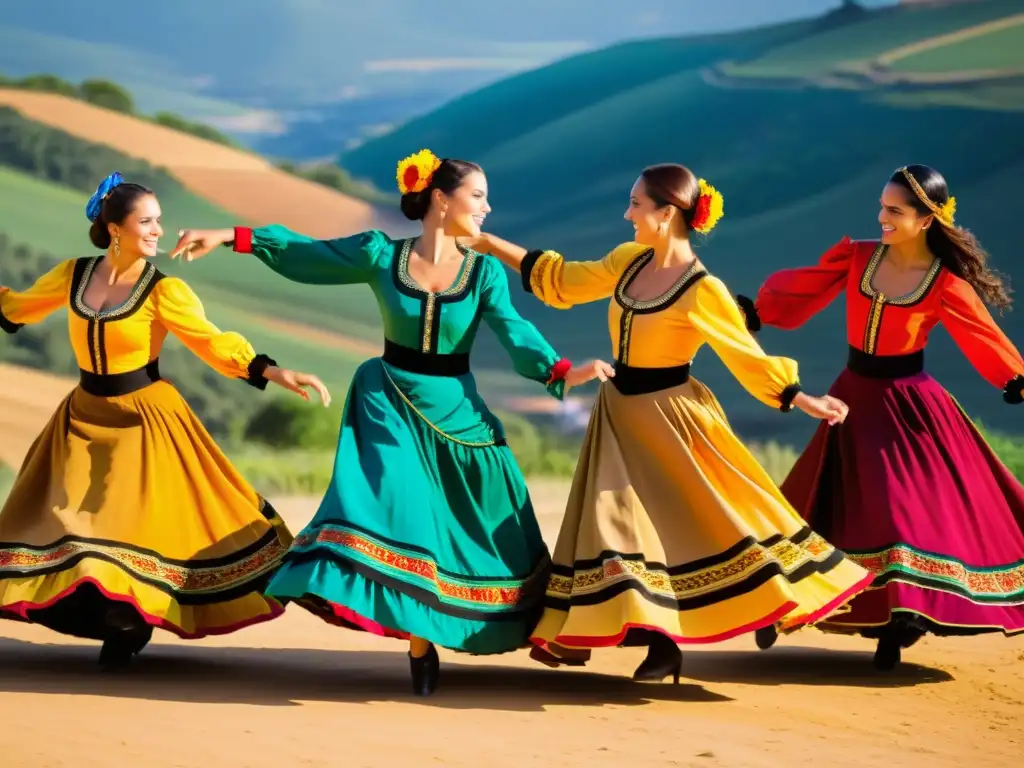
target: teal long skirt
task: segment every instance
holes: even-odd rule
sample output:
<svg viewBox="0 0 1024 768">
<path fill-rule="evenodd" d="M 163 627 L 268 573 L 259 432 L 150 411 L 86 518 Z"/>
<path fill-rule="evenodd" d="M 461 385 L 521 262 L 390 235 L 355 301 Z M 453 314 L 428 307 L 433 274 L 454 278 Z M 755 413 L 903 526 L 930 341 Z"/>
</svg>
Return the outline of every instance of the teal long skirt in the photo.
<svg viewBox="0 0 1024 768">
<path fill-rule="evenodd" d="M 421 637 L 442 647 L 475 654 L 497 654 L 525 647 L 540 614 L 551 562 L 521 473 L 505 441 L 501 423 L 483 404 L 472 376 L 444 377 L 415 374 L 396 369 L 378 358 L 367 361 L 356 372 L 345 406 L 332 480 L 312 522 L 299 534 L 266 593 L 285 602 L 294 600 L 332 624 L 395 638 Z"/>
</svg>

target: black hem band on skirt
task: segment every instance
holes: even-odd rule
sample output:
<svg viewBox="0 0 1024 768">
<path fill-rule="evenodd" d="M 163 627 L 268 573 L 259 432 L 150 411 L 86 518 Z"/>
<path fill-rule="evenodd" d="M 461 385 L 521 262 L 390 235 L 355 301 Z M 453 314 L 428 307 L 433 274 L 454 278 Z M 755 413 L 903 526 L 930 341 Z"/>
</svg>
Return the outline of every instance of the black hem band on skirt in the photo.
<svg viewBox="0 0 1024 768">
<path fill-rule="evenodd" d="M 162 379 L 159 370 L 159 360 L 155 359 L 142 368 L 118 374 L 98 374 L 80 369 L 80 386 L 82 390 L 91 395 L 99 397 L 113 397 L 126 395 L 140 390 Z"/>
<path fill-rule="evenodd" d="M 924 369 L 924 349 L 905 355 L 880 356 L 866 353 L 850 345 L 848 356 L 847 368 L 852 372 L 865 378 L 882 379 L 894 379 L 910 377 L 922 373 Z"/>
<path fill-rule="evenodd" d="M 449 354 L 427 353 L 403 346 L 386 339 L 381 360 L 397 368 L 411 373 L 435 376 L 455 377 L 465 375 L 470 372 L 469 353 L 455 353 Z"/>
<path fill-rule="evenodd" d="M 619 363 L 615 364 L 615 374 L 610 380 L 617 390 L 623 395 L 635 395 L 648 394 L 669 389 L 686 383 L 690 377 L 690 363 L 679 366 L 656 368 L 640 368 Z"/>
</svg>

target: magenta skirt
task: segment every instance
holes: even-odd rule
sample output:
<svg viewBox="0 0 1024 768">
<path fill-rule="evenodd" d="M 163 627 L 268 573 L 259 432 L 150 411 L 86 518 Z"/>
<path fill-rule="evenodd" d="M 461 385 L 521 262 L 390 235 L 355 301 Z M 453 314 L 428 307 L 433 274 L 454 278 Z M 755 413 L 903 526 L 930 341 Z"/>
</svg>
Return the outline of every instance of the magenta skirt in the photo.
<svg viewBox="0 0 1024 768">
<path fill-rule="evenodd" d="M 780 489 L 814 530 L 876 576 L 871 588 L 853 599 L 850 611 L 830 618 L 819 629 L 877 637 L 885 626 L 899 625 L 914 634 L 959 635 L 991 632 L 1024 633 L 1024 488 L 997 457 L 953 397 L 929 375 L 922 372 L 882 379 L 878 370 L 855 372 L 847 367 L 829 391 L 851 407 L 845 424 L 834 427 L 822 424 Z"/>
</svg>

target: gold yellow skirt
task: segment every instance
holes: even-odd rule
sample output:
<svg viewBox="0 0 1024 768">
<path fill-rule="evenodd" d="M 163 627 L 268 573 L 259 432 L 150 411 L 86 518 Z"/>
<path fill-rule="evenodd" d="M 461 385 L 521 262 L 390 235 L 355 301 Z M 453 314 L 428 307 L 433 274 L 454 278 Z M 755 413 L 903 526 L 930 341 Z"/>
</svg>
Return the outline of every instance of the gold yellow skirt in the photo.
<svg viewBox="0 0 1024 768">
<path fill-rule="evenodd" d="M 0 515 L 0 617 L 40 623 L 67 634 L 104 640 L 104 618 L 95 614 L 112 601 L 133 606 L 145 622 L 188 639 L 224 633 L 281 615 L 284 606 L 262 594 L 262 587 L 277 568 L 293 537 L 281 520 L 228 461 L 179 393 L 168 382 L 160 381 L 129 395 L 99 398 L 76 388 L 63 402 L 31 448 Z"/>
<path fill-rule="evenodd" d="M 626 636 L 637 630 L 659 631 L 681 644 L 717 642 L 773 624 L 787 632 L 833 615 L 871 582 L 872 576 L 808 528 L 763 469 L 733 433 L 715 396 L 692 377 L 686 384 L 651 394 L 623 395 L 610 382 L 602 384 L 585 439 L 553 557 L 544 613 L 530 640 L 563 659 L 588 657 L 588 648 L 633 644 Z"/>
</svg>

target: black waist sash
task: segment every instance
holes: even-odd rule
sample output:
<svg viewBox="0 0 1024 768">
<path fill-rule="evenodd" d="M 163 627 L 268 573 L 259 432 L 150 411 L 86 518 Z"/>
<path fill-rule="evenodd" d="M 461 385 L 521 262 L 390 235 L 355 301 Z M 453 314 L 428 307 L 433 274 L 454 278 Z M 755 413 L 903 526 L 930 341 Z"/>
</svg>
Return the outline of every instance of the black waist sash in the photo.
<svg viewBox="0 0 1024 768">
<path fill-rule="evenodd" d="M 882 379 L 892 379 L 909 377 L 924 372 L 924 349 L 904 355 L 879 356 L 866 353 L 850 345 L 848 357 L 847 367 L 851 372 L 867 378 Z"/>
<path fill-rule="evenodd" d="M 468 353 L 441 354 L 427 353 L 397 344 L 386 339 L 382 359 L 388 364 L 405 371 L 418 374 L 436 376 L 455 377 L 468 374 L 470 370 Z"/>
<path fill-rule="evenodd" d="M 678 366 L 657 368 L 640 368 L 622 364 L 615 364 L 615 375 L 610 380 L 620 393 L 626 395 L 634 395 L 647 394 L 669 389 L 684 384 L 689 380 L 690 372 L 690 363 Z"/>
<path fill-rule="evenodd" d="M 133 393 L 161 380 L 159 369 L 158 360 L 154 360 L 142 368 L 118 374 L 98 374 L 84 370 L 80 370 L 80 387 L 89 394 L 99 397 L 114 397 Z"/>
</svg>

